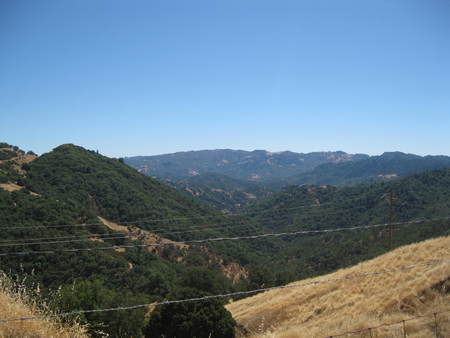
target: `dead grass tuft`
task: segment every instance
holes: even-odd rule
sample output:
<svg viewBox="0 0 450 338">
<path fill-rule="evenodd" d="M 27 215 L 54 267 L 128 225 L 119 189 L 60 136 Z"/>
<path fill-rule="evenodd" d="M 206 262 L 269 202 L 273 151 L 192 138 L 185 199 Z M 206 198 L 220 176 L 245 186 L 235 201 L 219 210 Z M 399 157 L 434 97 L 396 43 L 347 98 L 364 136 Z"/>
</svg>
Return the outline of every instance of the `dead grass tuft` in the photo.
<svg viewBox="0 0 450 338">
<path fill-rule="evenodd" d="M 86 328 L 76 323 L 68 324 L 64 324 L 55 319 L 40 319 L 38 320 L 31 320 L 0 323 L 0 338 L 22 337 L 33 338 L 77 338 L 88 337 Z M 1 318 L 17 318 L 44 315 L 50 313 L 46 304 L 31 297 L 24 286 L 15 284 L 5 275 L 1 273 L 0 278 L 0 310 Z"/>
</svg>

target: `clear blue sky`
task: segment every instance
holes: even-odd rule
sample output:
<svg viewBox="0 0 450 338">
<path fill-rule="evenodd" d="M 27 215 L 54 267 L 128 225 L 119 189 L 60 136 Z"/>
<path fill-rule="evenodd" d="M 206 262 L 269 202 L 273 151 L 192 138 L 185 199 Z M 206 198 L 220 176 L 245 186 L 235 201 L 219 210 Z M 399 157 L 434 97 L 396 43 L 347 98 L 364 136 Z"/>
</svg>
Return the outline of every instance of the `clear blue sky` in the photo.
<svg viewBox="0 0 450 338">
<path fill-rule="evenodd" d="M 218 148 L 263 149 L 274 151 L 289 150 L 301 152 L 336 150 L 374 154 L 395 150 L 424 154 L 450 154 L 450 0 L 309 0 L 157 0 L 42 0 L 36 1 L 0 0 L 0 140 L 42 153 L 62 143 L 75 143 L 111 156 L 146 155 L 179 151 Z"/>
</svg>

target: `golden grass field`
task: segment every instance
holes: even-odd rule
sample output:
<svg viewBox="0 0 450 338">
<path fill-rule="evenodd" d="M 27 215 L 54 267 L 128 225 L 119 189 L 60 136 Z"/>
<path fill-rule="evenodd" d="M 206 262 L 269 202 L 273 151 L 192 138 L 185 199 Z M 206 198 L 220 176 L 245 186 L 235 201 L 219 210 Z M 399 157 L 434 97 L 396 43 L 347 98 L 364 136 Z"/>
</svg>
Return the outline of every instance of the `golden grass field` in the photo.
<svg viewBox="0 0 450 338">
<path fill-rule="evenodd" d="M 441 264 L 388 273 L 379 275 L 294 288 L 273 290 L 231 303 L 226 306 L 238 323 L 240 336 L 289 338 L 300 337 L 327 337 L 341 333 L 398 321 L 420 315 L 444 311 L 448 312 L 438 315 L 438 336 L 443 337 L 450 337 L 450 261 Z M 399 248 L 376 258 L 346 269 L 342 269 L 330 274 L 294 283 L 295 284 L 332 278 L 337 278 L 369 272 L 385 270 L 450 258 L 450 236 L 430 240 Z M 407 337 L 435 337 L 434 316 L 406 322 Z M 342 337 L 404 337 L 402 324 L 356 334 L 350 334 Z"/>
<path fill-rule="evenodd" d="M 227 306 L 239 324 L 238 334 L 242 336 L 291 338 L 298 337 L 327 337 L 347 331 L 360 329 L 398 321 L 420 315 L 448 311 L 438 316 L 438 337 L 450 337 L 450 263 L 446 262 L 438 265 L 417 267 L 409 270 L 392 272 L 375 276 L 323 283 L 295 288 L 273 290 L 232 303 Z M 331 274 L 302 281 L 294 284 L 342 277 L 375 271 L 379 271 L 450 258 L 450 236 L 430 240 L 399 248 L 391 252 L 355 266 L 337 271 Z M 0 323 L 0 337 L 31 337 L 35 338 L 52 337 L 87 337 L 86 328 L 76 324 L 63 325 L 54 319 L 43 319 L 3 323 Z M 11 284 L 6 276 L 0 276 L 0 310 L 1 318 L 14 318 L 40 315 L 46 304 L 39 304 L 28 296 L 25 289 L 12 289 Z M 407 337 L 435 337 L 434 316 L 406 322 Z M 404 337 L 402 324 L 373 330 L 370 335 L 368 331 L 343 337 Z"/>
<path fill-rule="evenodd" d="M 0 338 L 7 338 L 18 337 L 29 338 L 77 338 L 88 337 L 85 328 L 77 324 L 63 325 L 54 319 L 40 319 L 38 320 L 32 320 L 0 323 Z M 12 289 L 9 279 L 4 274 L 0 278 L 0 318 L 16 318 L 43 315 L 42 308 L 46 308 L 45 304 L 39 304 L 27 295 L 27 291 L 23 288 L 16 288 Z"/>
</svg>

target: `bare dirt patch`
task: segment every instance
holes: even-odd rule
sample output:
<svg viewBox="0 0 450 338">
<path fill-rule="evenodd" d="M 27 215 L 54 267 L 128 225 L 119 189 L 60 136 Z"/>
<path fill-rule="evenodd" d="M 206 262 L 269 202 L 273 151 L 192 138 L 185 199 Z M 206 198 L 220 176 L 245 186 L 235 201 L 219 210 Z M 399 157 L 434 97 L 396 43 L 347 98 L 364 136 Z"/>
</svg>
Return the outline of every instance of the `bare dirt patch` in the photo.
<svg viewBox="0 0 450 338">
<path fill-rule="evenodd" d="M 23 187 L 13 183 L 1 183 L 0 185 L 0 189 L 1 188 L 5 190 L 10 192 L 17 191 L 23 189 Z"/>
</svg>

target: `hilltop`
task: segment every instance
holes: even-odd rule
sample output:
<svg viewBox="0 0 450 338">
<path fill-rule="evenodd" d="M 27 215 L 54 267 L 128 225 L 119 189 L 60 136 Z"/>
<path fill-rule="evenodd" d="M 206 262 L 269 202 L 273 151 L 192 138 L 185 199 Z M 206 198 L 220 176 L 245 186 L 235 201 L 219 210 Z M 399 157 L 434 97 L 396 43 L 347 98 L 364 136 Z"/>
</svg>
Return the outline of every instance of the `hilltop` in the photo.
<svg viewBox="0 0 450 338">
<path fill-rule="evenodd" d="M 450 189 L 450 170 L 444 169 L 422 173 L 404 179 L 361 187 L 338 188 L 329 186 L 292 186 L 270 195 L 264 202 L 248 204 L 242 213 L 224 215 L 221 211 L 194 200 L 188 193 L 184 194 L 128 166 L 120 159 L 110 158 L 75 145 L 66 144 L 38 157 L 13 148 L 0 165 L 5 184 L 12 185 L 17 189 L 0 189 L 0 222 L 3 226 L 0 253 L 0 265 L 2 270 L 25 279 L 29 284 L 42 286 L 44 299 L 51 296 L 50 290 L 61 289 L 61 296 L 54 306 L 57 311 L 66 311 L 123 306 L 190 296 L 226 293 L 277 285 L 330 272 L 374 257 L 387 251 L 385 228 L 381 227 L 362 231 L 267 237 L 272 232 L 332 229 L 385 222 L 389 209 L 385 196 L 393 190 L 398 201 L 394 209 L 398 222 L 419 218 L 439 218 L 397 228 L 394 247 L 429 238 L 448 234 L 448 193 Z M 148 322 L 145 309 L 121 312 L 88 314 L 80 318 L 82 323 L 89 323 L 89 333 L 102 330 L 113 336 L 141 335 Z M 229 187 L 238 191 L 242 183 L 214 173 L 188 178 L 205 191 Z M 221 239 L 230 237 L 240 240 L 224 240 L 193 244 L 190 240 Z M 163 242 L 160 248 L 140 247 Z M 20 163 L 16 160 L 26 155 L 31 160 Z M 80 250 L 75 252 L 64 252 L 65 248 Z M 256 189 L 250 181 L 246 189 Z"/>
<path fill-rule="evenodd" d="M 314 169 L 318 165 L 330 162 L 334 163 L 350 161 L 357 161 L 368 157 L 368 155 L 360 154 L 348 154 L 344 152 L 325 152 L 297 153 L 288 151 L 280 152 L 270 152 L 263 150 L 248 151 L 225 149 L 209 150 L 182 152 L 152 156 L 125 157 L 125 162 L 145 174 L 161 178 L 180 179 L 207 173 L 215 173 L 229 176 L 235 179 L 263 182 L 287 177 Z"/>
<path fill-rule="evenodd" d="M 297 184 L 334 185 L 353 185 L 387 181 L 403 178 L 414 174 L 430 170 L 445 168 L 450 168 L 450 157 L 446 156 L 421 156 L 399 152 L 386 152 L 379 156 L 372 156 L 368 158 L 357 161 L 338 163 L 327 163 L 319 165 L 312 170 L 306 173 L 302 173 L 273 183 L 274 186 L 281 186 Z"/>
<path fill-rule="evenodd" d="M 241 328 L 241 332 L 260 337 L 324 337 L 348 331 L 375 326 L 433 312 L 450 311 L 450 297 L 448 290 L 450 283 L 450 264 L 447 262 L 439 265 L 414 267 L 410 269 L 367 277 L 336 281 L 294 288 L 272 290 L 241 300 L 234 302 L 227 306 Z M 450 258 L 450 235 L 402 247 L 376 258 L 330 274 L 293 283 L 289 285 L 300 284 L 373 272 L 386 270 Z M 431 337 L 434 333 L 434 321 L 432 316 L 427 318 L 407 323 L 408 337 Z M 400 336 L 402 327 L 396 326 L 373 330 L 374 336 Z M 449 314 L 448 312 L 439 319 L 439 329 L 441 333 L 450 332 Z"/>
<path fill-rule="evenodd" d="M 303 185 L 301 184 L 345 186 L 367 185 L 379 182 L 388 182 L 404 178 L 422 172 L 450 167 L 450 156 L 421 156 L 399 152 L 386 152 L 379 156 L 370 156 L 362 154 L 349 154 L 342 152 L 320 152 L 304 154 L 291 152 L 270 153 L 266 151 L 204 150 L 153 156 L 143 156 L 124 158 L 125 162 L 139 171 L 174 187 L 196 200 L 227 212 L 235 212 L 270 197 L 273 193 L 291 185 Z"/>
<path fill-rule="evenodd" d="M 32 155 L 33 159 L 19 165 L 11 162 L 25 154 L 19 149 L 11 148 L 9 158 L 2 162 L 0 168 L 5 184 L 17 186 L 17 189 L 0 189 L 0 222 L 2 226 L 2 241 L 0 253 L 9 255 L 0 257 L 0 269 L 10 275 L 17 275 L 27 281 L 25 287 L 39 284 L 43 291 L 43 298 L 51 298 L 50 290 L 61 289 L 61 295 L 53 305 L 57 311 L 66 311 L 129 305 L 172 297 L 186 287 L 200 294 L 223 292 L 245 287 L 245 281 L 238 285 L 241 276 L 245 279 L 247 272 L 235 261 L 237 249 L 233 245 L 225 247 L 168 245 L 159 251 L 137 246 L 144 244 L 194 238 L 223 236 L 231 233 L 221 229 L 191 233 L 192 226 L 232 223 L 218 211 L 198 203 L 174 189 L 136 171 L 120 161 L 67 143 L 39 157 Z M 81 317 L 81 323 L 90 323 L 89 334 L 101 330 L 113 336 L 129 336 L 140 335 L 147 321 L 145 308 L 110 314 L 88 314 Z M 80 250 L 76 252 L 64 252 L 65 248 Z M 123 245 L 131 247 L 122 250 Z M 106 247 L 111 250 L 99 250 Z"/>
</svg>

